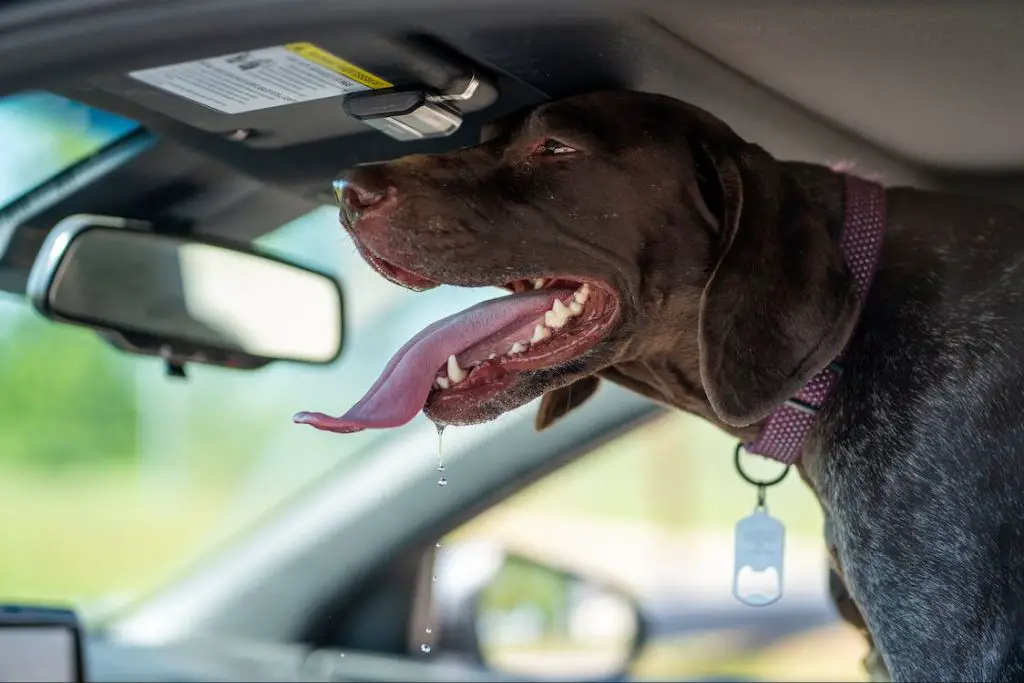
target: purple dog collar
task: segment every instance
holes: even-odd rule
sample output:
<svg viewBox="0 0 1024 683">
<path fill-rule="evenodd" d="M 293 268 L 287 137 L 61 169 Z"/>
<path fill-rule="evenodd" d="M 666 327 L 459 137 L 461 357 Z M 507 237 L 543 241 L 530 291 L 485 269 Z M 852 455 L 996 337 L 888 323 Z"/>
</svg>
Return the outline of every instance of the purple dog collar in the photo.
<svg viewBox="0 0 1024 683">
<path fill-rule="evenodd" d="M 885 189 L 877 184 L 845 173 L 845 217 L 840 243 L 854 278 L 859 306 L 863 306 L 878 264 L 886 222 Z M 746 451 L 790 465 L 799 459 L 805 439 L 819 411 L 833 394 L 843 371 L 837 359 L 815 375 L 801 391 L 770 415 L 754 441 L 744 445 Z"/>
</svg>

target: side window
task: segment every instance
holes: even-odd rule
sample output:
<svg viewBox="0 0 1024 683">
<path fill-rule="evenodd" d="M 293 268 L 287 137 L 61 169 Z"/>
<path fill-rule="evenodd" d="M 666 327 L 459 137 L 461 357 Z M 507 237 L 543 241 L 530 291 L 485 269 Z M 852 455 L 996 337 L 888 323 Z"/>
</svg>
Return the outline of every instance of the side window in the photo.
<svg viewBox="0 0 1024 683">
<path fill-rule="evenodd" d="M 733 465 L 734 440 L 701 420 L 674 412 L 610 441 L 486 511 L 445 537 L 442 544 L 452 550 L 451 565 L 478 567 L 475 577 L 458 572 L 464 598 L 452 638 L 472 641 L 478 658 L 490 668 L 517 675 L 541 675 L 573 678 L 628 673 L 639 678 L 751 676 L 766 680 L 861 680 L 865 645 L 862 637 L 838 618 L 827 594 L 827 559 L 822 540 L 822 518 L 817 501 L 795 471 L 768 492 L 767 506 L 786 526 L 784 594 L 780 601 L 763 609 L 744 606 L 732 597 L 734 524 L 754 510 L 757 491 L 738 476 Z M 779 465 L 745 455 L 743 465 L 752 476 L 769 478 L 780 472 Z M 439 557 L 440 581 L 445 582 L 444 564 Z"/>
</svg>

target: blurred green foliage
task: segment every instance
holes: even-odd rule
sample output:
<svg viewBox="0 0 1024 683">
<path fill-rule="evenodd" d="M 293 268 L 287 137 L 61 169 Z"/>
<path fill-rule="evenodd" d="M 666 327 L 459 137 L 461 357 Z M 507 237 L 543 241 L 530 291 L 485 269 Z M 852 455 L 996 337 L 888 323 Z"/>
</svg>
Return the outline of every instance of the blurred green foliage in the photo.
<svg viewBox="0 0 1024 683">
<path fill-rule="evenodd" d="M 75 461 L 125 461 L 136 451 L 136 413 L 134 392 L 123 366 L 116 363 L 115 352 L 86 330 L 50 324 L 14 300 L 2 302 L 4 314 L 0 321 L 0 432 L 0 464 L 18 463 L 49 469 Z M 47 93 L 31 92 L 0 98 L 0 134 L 9 136 L 4 158 L 0 160 L 0 197 L 9 198 L 20 196 L 59 171 L 86 158 L 111 141 L 138 127 L 135 123 Z"/>
<path fill-rule="evenodd" d="M 4 320 L 10 325 L 0 340 L 0 437 L 3 461 L 47 468 L 79 462 L 122 462 L 130 460 L 136 451 L 137 412 L 133 385 L 123 362 L 118 364 L 118 352 L 84 329 L 54 325 L 27 311 L 21 314 L 7 315 Z"/>
<path fill-rule="evenodd" d="M 481 614 L 496 612 L 507 613 L 528 605 L 534 607 L 543 615 L 545 632 L 558 632 L 564 628 L 568 594 L 572 579 L 569 575 L 539 563 L 513 555 L 507 555 L 503 564 L 497 574 L 478 596 L 478 607 Z"/>
</svg>

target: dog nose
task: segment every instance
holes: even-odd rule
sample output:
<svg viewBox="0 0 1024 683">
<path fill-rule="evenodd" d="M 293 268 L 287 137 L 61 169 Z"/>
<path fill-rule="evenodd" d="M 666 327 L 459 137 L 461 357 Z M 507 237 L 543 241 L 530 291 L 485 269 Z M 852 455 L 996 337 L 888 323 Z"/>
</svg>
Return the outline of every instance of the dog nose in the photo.
<svg viewBox="0 0 1024 683">
<path fill-rule="evenodd" d="M 354 229 L 358 220 L 369 211 L 381 208 L 386 201 L 394 196 L 394 190 L 388 184 L 373 177 L 363 177 L 367 174 L 356 171 L 349 173 L 335 181 L 334 186 L 335 194 L 341 209 L 343 224 L 350 229 Z"/>
<path fill-rule="evenodd" d="M 386 191 L 374 190 L 370 189 L 355 183 L 348 182 L 342 191 L 342 200 L 352 211 L 360 213 L 377 205 L 384 201 L 387 195 Z"/>
</svg>

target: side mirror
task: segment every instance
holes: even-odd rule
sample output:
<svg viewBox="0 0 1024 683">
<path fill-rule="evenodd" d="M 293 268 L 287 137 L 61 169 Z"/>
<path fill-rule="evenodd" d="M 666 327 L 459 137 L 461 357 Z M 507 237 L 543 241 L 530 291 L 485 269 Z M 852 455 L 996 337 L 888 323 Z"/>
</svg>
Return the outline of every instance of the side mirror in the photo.
<svg viewBox="0 0 1024 683">
<path fill-rule="evenodd" d="M 207 239 L 150 232 L 145 224 L 114 217 L 79 215 L 62 220 L 49 234 L 31 271 L 27 294 L 38 312 L 51 320 L 93 328 L 118 347 L 134 353 L 160 355 L 179 365 L 187 361 L 243 368 L 260 367 L 276 359 L 322 365 L 336 360 L 342 347 L 343 303 L 340 287 L 333 277 L 276 258 Z"/>
<path fill-rule="evenodd" d="M 490 670 L 515 677 L 578 680 L 614 679 L 624 676 L 641 649 L 645 639 L 645 620 L 634 598 L 603 581 L 564 570 L 485 544 L 465 544 L 438 558 L 434 611 L 441 618 L 440 651 L 467 655 Z M 476 576 L 466 573 L 472 567 Z"/>
</svg>

